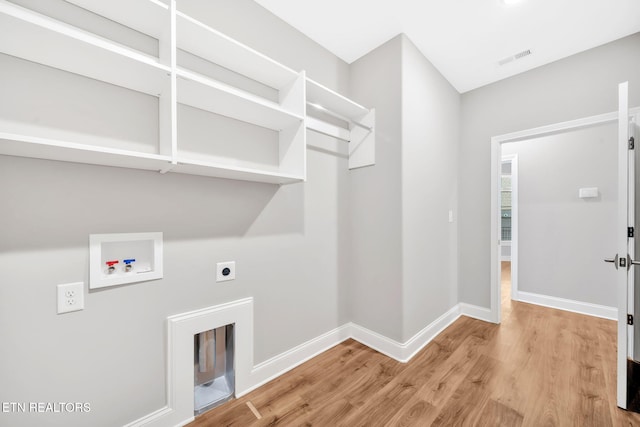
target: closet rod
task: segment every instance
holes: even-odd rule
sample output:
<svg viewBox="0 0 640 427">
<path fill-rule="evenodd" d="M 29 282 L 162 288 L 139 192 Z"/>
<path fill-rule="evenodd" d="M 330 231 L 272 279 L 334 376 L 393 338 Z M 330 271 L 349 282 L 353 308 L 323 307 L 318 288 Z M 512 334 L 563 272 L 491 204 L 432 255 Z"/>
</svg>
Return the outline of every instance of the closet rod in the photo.
<svg viewBox="0 0 640 427">
<path fill-rule="evenodd" d="M 366 125 L 335 112 L 332 111 L 320 105 L 311 102 L 307 102 L 307 105 L 341 120 L 343 120 L 362 128 L 369 132 L 373 132 L 373 127 Z"/>
</svg>

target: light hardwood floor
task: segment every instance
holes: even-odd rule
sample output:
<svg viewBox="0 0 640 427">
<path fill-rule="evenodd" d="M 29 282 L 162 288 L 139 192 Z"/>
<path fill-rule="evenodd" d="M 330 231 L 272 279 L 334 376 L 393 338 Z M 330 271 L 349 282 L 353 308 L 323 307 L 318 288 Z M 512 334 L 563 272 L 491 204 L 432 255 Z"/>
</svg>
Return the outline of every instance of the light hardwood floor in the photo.
<svg viewBox="0 0 640 427">
<path fill-rule="evenodd" d="M 508 297 L 503 303 L 503 320 L 500 326 L 465 317 L 458 319 L 406 364 L 399 363 L 352 340 L 348 340 L 243 397 L 229 402 L 198 417 L 191 426 L 445 426 L 574 426 L 579 427 L 640 426 L 640 415 L 616 408 L 616 324 L 612 321 L 511 301 Z M 252 404 L 262 418 L 258 419 L 246 403 Z"/>
</svg>

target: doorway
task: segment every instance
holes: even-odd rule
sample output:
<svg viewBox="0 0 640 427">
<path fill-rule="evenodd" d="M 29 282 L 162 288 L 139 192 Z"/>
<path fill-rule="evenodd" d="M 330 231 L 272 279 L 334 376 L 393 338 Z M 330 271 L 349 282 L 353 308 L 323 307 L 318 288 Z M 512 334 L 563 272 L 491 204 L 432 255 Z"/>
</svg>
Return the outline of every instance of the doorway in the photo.
<svg viewBox="0 0 640 427">
<path fill-rule="evenodd" d="M 603 285 L 612 280 L 610 271 L 594 263 L 609 255 L 605 251 L 615 249 L 615 240 L 607 235 L 607 231 L 613 234 L 615 227 L 616 185 L 616 147 L 615 128 L 616 112 L 500 136 L 492 138 L 492 241 L 498 243 L 491 252 L 491 310 L 493 320 L 498 324 L 502 319 L 501 304 L 505 296 L 502 290 L 509 272 L 511 299 L 579 312 L 593 308 L 602 311 L 602 317 L 615 318 L 616 297 Z M 511 196 L 511 228 L 510 265 L 504 264 L 507 244 L 503 242 L 507 236 L 504 200 Z M 591 132 L 604 141 L 599 153 L 588 153 L 581 144 Z M 502 163 L 511 159 L 511 195 L 507 194 L 508 180 L 503 179 L 503 171 L 509 171 Z M 523 202 L 523 163 L 527 166 L 527 199 Z M 600 176 L 594 181 L 590 176 L 600 169 L 608 171 L 606 180 Z M 605 152 L 608 160 L 605 167 L 599 162 L 594 167 L 593 158 L 599 161 Z M 526 245 L 522 246 L 523 220 L 527 226 Z M 608 137 L 601 136 L 600 128 L 610 129 Z M 593 266 L 584 263 L 581 255 L 594 261 Z M 515 186 L 513 180 L 514 164 L 517 170 Z M 586 247 L 597 248 L 586 254 Z M 604 217 L 609 218 L 606 224 L 601 224 Z M 514 187 L 518 200 L 514 200 Z M 595 196 L 588 192 L 595 191 Z"/>
<path fill-rule="evenodd" d="M 493 242 L 499 242 L 491 250 L 491 306 L 492 318 L 498 324 L 501 319 L 501 298 L 502 272 L 500 239 L 501 235 L 500 208 L 500 198 L 503 145 L 510 142 L 520 142 L 542 137 L 606 126 L 617 125 L 617 130 L 614 142 L 617 160 L 616 166 L 611 168 L 617 175 L 618 197 L 614 233 L 615 237 L 614 248 L 609 254 L 605 254 L 606 261 L 616 265 L 608 264 L 617 279 L 605 281 L 618 284 L 607 289 L 615 298 L 617 302 L 610 307 L 594 306 L 598 310 L 605 308 L 608 314 L 590 314 L 618 320 L 618 376 L 617 385 L 618 407 L 632 409 L 628 404 L 635 396 L 627 381 L 633 382 L 637 370 L 628 369 L 631 376 L 627 376 L 628 364 L 636 359 L 640 342 L 635 335 L 639 333 L 633 324 L 636 316 L 639 312 L 638 293 L 635 293 L 633 267 L 640 262 L 634 262 L 635 244 L 633 231 L 628 231 L 634 225 L 636 193 L 638 177 L 635 173 L 633 159 L 640 154 L 630 138 L 625 137 L 627 126 L 632 136 L 637 126 L 633 124 L 640 119 L 640 109 L 636 108 L 629 110 L 624 107 L 621 111 L 533 129 L 492 138 L 492 174 L 491 237 Z M 598 199 L 602 195 L 597 188 L 578 188 L 577 197 Z M 564 262 L 571 253 L 564 248 L 554 248 L 552 254 L 553 258 Z M 596 265 L 599 257 L 590 256 L 584 265 Z M 583 234 L 590 234 L 595 229 L 585 228 Z M 523 298 L 523 287 L 519 285 L 518 294 Z M 580 151 L 576 151 L 577 157 L 571 161 L 579 162 Z M 555 307 L 573 311 L 581 311 L 563 307 Z M 627 326 L 628 320 L 632 315 L 631 326 Z M 542 269 L 549 269 L 548 265 L 541 265 Z M 520 269 L 520 278 L 524 277 L 524 273 Z M 626 88 L 624 83 L 621 90 Z"/>
</svg>

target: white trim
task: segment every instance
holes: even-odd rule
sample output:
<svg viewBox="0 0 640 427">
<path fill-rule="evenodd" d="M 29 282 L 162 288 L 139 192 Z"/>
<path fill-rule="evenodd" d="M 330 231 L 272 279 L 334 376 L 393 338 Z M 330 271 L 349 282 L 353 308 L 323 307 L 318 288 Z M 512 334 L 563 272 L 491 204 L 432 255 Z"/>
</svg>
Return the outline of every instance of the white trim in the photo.
<svg viewBox="0 0 640 427">
<path fill-rule="evenodd" d="M 490 244 L 489 248 L 491 261 L 490 270 L 491 285 L 490 288 L 490 306 L 492 314 L 492 322 L 499 324 L 501 320 L 500 299 L 501 267 L 497 262 L 501 258 L 500 229 L 501 231 L 500 212 L 501 206 L 500 199 L 501 161 L 501 146 L 494 136 L 491 140 L 491 192 L 490 207 L 491 211 L 490 222 Z"/>
<path fill-rule="evenodd" d="M 520 291 L 518 301 L 566 311 L 598 317 L 617 321 L 618 311 L 617 307 L 612 307 L 573 300 L 522 291 Z"/>
<path fill-rule="evenodd" d="M 438 335 L 460 317 L 460 308 L 459 304 L 453 307 L 428 325 L 403 344 L 402 343 L 403 353 L 403 362 L 407 362 L 412 358 Z"/>
<path fill-rule="evenodd" d="M 234 323 L 234 340 L 235 352 L 234 360 L 236 393 L 241 393 L 250 387 L 251 369 L 253 365 L 253 298 L 246 298 L 236 301 L 172 316 L 167 318 L 167 347 L 168 351 L 167 360 L 167 407 L 172 409 L 164 417 L 152 419 L 150 425 L 174 426 L 185 424 L 194 418 L 194 406 L 193 391 L 194 387 L 193 368 L 193 336 L 203 331 Z"/>
<path fill-rule="evenodd" d="M 403 362 L 402 347 L 402 343 L 392 339 L 354 323 L 349 323 L 350 334 L 352 338 L 362 344 L 398 361 Z"/>
<path fill-rule="evenodd" d="M 351 338 L 371 348 L 396 360 L 403 363 L 407 362 L 447 327 L 460 317 L 460 306 L 456 305 L 442 315 L 424 328 L 404 343 L 399 342 L 354 323 L 350 323 Z"/>
<path fill-rule="evenodd" d="M 492 311 L 488 308 L 478 306 L 465 303 L 461 303 L 459 304 L 461 315 L 488 322 L 493 323 Z"/>
<path fill-rule="evenodd" d="M 173 410 L 167 406 L 165 406 L 149 414 L 134 421 L 123 426 L 124 427 L 140 427 L 148 425 L 157 421 L 167 416 L 173 412 Z"/>
<path fill-rule="evenodd" d="M 350 338 L 349 328 L 348 324 L 339 327 L 299 345 L 254 366 L 251 375 L 251 385 L 242 391 L 236 393 L 236 397 L 240 397 L 250 392 L 285 373 L 342 342 Z"/>
</svg>

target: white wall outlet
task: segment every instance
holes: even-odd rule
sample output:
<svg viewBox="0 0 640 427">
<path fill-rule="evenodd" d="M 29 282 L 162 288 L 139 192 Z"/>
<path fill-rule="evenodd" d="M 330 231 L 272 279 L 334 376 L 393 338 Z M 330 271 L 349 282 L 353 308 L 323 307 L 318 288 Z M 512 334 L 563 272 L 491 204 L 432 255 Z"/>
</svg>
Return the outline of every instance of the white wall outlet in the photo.
<svg viewBox="0 0 640 427">
<path fill-rule="evenodd" d="M 82 310 L 84 309 L 84 282 L 74 282 L 76 283 L 62 284 L 57 285 L 57 313 L 59 314 Z"/>
<path fill-rule="evenodd" d="M 234 280 L 236 271 L 235 266 L 235 261 L 231 261 L 229 262 L 223 262 L 217 263 L 217 270 L 216 268 L 217 273 L 216 282 L 220 282 L 225 281 Z"/>
</svg>

